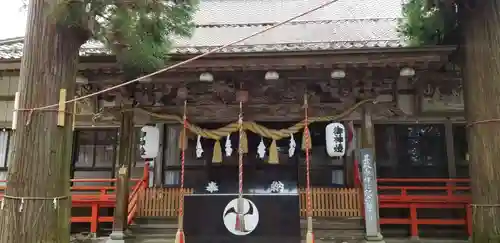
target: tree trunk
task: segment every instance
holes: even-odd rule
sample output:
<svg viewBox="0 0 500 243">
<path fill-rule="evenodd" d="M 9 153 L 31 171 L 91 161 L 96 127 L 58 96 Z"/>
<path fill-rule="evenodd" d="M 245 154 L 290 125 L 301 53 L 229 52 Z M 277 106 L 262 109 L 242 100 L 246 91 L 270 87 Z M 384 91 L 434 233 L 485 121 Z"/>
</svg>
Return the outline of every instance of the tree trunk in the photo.
<svg viewBox="0 0 500 243">
<path fill-rule="evenodd" d="M 500 232 L 500 210 L 499 206 L 500 202 L 500 121 L 480 123 L 488 119 L 500 119 L 500 30 L 500 0 L 489 0 L 485 1 L 476 1 L 478 6 L 467 12 L 468 16 L 464 16 L 463 20 L 465 47 L 464 86 L 466 115 L 469 125 L 468 131 L 470 162 L 470 169 L 473 204 L 473 240 L 478 243 L 489 242 L 500 242 L 497 236 Z"/>
<path fill-rule="evenodd" d="M 68 104 L 64 127 L 57 127 L 57 107 L 47 110 L 30 112 L 19 111 L 17 126 L 14 137 L 6 192 L 5 207 L 0 213 L 0 243 L 57 243 L 69 241 L 70 198 L 63 198 L 54 203 L 53 197 L 69 196 L 70 163 L 72 138 L 72 119 L 73 105 Z M 78 39 L 70 30 L 56 25 L 52 10 L 63 0 L 31 0 L 28 9 L 28 21 L 19 83 L 20 101 L 19 105 L 20 109 L 39 107 L 58 103 L 60 88 L 66 88 L 68 98 L 74 96 L 75 83 L 78 60 L 78 51 L 83 41 Z"/>
</svg>

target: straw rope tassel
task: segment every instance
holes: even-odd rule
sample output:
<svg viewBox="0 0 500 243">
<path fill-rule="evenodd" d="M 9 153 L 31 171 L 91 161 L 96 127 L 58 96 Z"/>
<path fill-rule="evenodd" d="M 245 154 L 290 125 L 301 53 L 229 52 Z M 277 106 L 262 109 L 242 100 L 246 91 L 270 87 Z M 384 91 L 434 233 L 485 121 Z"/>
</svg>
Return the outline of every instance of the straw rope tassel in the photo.
<svg viewBox="0 0 500 243">
<path fill-rule="evenodd" d="M 187 129 L 183 129 L 181 132 L 181 137 L 185 137 L 187 139 L 180 139 L 179 142 L 179 149 L 184 150 L 186 150 L 188 148 L 188 144 L 187 133 L 188 132 Z M 187 128 L 187 125 L 186 126 Z"/>
<path fill-rule="evenodd" d="M 314 237 L 312 221 L 312 208 L 310 180 L 310 157 L 309 153 L 310 147 L 310 132 L 308 128 L 308 108 L 307 93 L 304 96 L 304 115 L 305 113 L 304 126 L 305 147 L 306 163 L 306 180 L 307 186 L 306 184 L 307 207 L 307 224 L 306 243 L 314 243 Z"/>
<path fill-rule="evenodd" d="M 241 135 L 239 143 L 241 144 L 241 147 L 243 154 L 247 154 L 248 152 L 248 138 L 246 133 L 244 129 L 242 129 Z"/>
<path fill-rule="evenodd" d="M 187 126 L 187 101 L 184 102 L 183 123 L 183 132 L 181 138 L 181 146 L 182 144 L 181 153 L 181 158 L 180 193 L 179 201 L 178 222 L 178 230 L 176 234 L 175 241 L 175 243 L 185 243 L 185 235 L 183 230 L 184 200 L 184 185 L 185 163 L 185 147 L 184 149 L 185 140 L 187 140 L 186 134 Z"/>
<path fill-rule="evenodd" d="M 271 164 L 279 164 L 279 158 L 277 145 L 276 140 L 273 139 L 271 144 L 269 148 L 269 158 L 268 163 Z"/>
<path fill-rule="evenodd" d="M 219 139 L 216 139 L 214 145 L 213 149 L 212 162 L 215 163 L 221 163 L 222 161 L 222 150 L 221 146 L 220 141 Z"/>
<path fill-rule="evenodd" d="M 236 218 L 235 229 L 241 231 L 245 231 L 245 224 L 243 214 L 244 209 L 243 190 L 243 145 L 240 141 L 239 145 L 238 154 L 239 182 L 238 198 L 237 207 L 237 211 Z M 238 127 L 239 133 L 239 140 L 241 141 L 243 137 L 243 120 L 242 103 L 240 100 L 240 109 L 238 123 L 239 129 Z"/>
</svg>

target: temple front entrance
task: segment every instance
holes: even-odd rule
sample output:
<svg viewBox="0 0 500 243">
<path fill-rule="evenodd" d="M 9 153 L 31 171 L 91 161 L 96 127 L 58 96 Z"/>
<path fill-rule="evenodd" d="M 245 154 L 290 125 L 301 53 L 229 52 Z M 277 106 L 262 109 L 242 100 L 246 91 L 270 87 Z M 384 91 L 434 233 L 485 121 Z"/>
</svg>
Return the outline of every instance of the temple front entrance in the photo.
<svg viewBox="0 0 500 243">
<path fill-rule="evenodd" d="M 303 148 L 304 135 L 302 131 L 282 139 L 273 140 L 247 130 L 245 135 L 247 144 L 242 159 L 242 183 L 240 183 L 239 150 L 239 137 L 237 132 L 217 140 L 191 137 L 185 151 L 185 196 L 183 228 L 188 243 L 233 242 L 271 242 L 284 239 L 288 242 L 299 242 L 304 239 L 307 228 L 308 203 L 306 191 L 307 179 L 306 153 Z M 362 232 L 359 188 L 352 188 L 354 162 L 352 154 L 336 157 L 332 157 L 327 154 L 325 135 L 325 127 L 330 123 L 314 123 L 309 126 L 310 135 L 309 166 L 311 189 L 311 213 L 314 218 L 316 238 L 343 239 L 362 238 Z M 166 161 L 165 176 L 165 186 L 156 188 L 149 188 L 138 216 L 144 219 L 153 217 L 172 222 L 172 231 L 176 230 L 175 220 L 178 216 L 177 203 L 180 189 L 176 187 L 180 180 L 180 156 L 178 162 L 171 160 Z M 273 129 L 282 129 L 297 123 L 270 123 L 264 125 Z M 201 127 L 211 129 L 224 126 L 222 124 L 209 124 Z M 179 144 L 168 135 L 166 144 Z M 346 128 L 351 129 L 352 125 L 345 123 Z M 346 136 L 347 142 L 353 139 Z M 238 206 L 241 199 L 243 206 Z M 240 199 L 240 186 L 242 191 Z"/>
<path fill-rule="evenodd" d="M 242 201 L 243 206 L 239 209 L 238 167 L 221 165 L 212 167 L 208 173 L 209 183 L 204 187 L 195 189 L 193 193 L 185 197 L 185 206 L 184 231 L 190 243 L 199 243 L 266 242 L 270 243 L 279 240 L 284 240 L 288 242 L 300 242 L 300 218 L 299 191 L 296 169 L 278 166 L 267 166 L 259 168 L 255 165 L 245 165 Z"/>
</svg>

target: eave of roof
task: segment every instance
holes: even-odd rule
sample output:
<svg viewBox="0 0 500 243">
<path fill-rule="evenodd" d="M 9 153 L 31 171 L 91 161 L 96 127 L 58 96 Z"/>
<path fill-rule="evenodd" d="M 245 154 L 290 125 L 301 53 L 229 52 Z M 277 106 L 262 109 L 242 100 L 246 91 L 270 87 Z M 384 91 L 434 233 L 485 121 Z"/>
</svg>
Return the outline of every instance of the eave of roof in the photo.
<svg viewBox="0 0 500 243">
<path fill-rule="evenodd" d="M 431 64 L 446 63 L 450 55 L 456 50 L 457 46 L 424 46 L 422 47 L 401 47 L 375 48 L 328 50 L 300 51 L 289 51 L 234 53 L 235 52 L 221 53 L 214 53 L 194 63 L 194 66 L 190 64 L 186 64 L 182 68 L 191 70 L 197 67 L 203 67 L 207 68 L 215 66 L 220 67 L 228 67 L 234 64 L 243 65 L 242 63 L 255 63 L 255 65 L 267 65 L 261 62 L 272 63 L 277 60 L 282 60 L 277 63 L 282 63 L 284 59 L 291 60 L 319 60 L 337 60 L 335 63 L 362 65 L 380 65 L 380 61 L 386 60 L 388 63 L 405 65 L 409 65 L 427 63 L 424 65 Z M 114 56 L 87 56 L 81 57 L 81 70 L 94 69 L 114 69 L 118 68 Z M 11 59 L 7 60 L 0 60 L 0 70 L 19 71 L 20 67 L 20 59 Z M 172 54 L 169 64 L 189 59 L 197 54 Z"/>
<path fill-rule="evenodd" d="M 292 43 L 265 44 L 245 45 L 238 45 L 226 47 L 216 52 L 219 53 L 254 53 L 277 52 L 317 51 L 339 50 L 356 49 L 387 48 L 407 47 L 404 42 L 397 40 L 374 40 L 372 41 L 344 41 L 322 42 Z M 8 42 L 0 42 L 0 60 L 16 60 L 21 58 L 23 50 L 22 38 L 16 41 L 12 40 Z M 91 42 L 87 42 L 80 50 L 80 56 L 105 56 L 112 55 L 110 51 L 99 43 Z M 171 53 L 180 55 L 199 54 L 205 53 L 221 47 L 222 46 L 186 46 L 184 47 L 177 47 L 173 48 Z M 8 49 L 4 45 L 9 45 Z"/>
<path fill-rule="evenodd" d="M 327 50 L 402 47 L 406 46 L 405 40 L 400 38 L 396 30 L 398 18 L 377 18 L 373 19 L 316 20 L 292 22 L 237 44 L 218 50 L 219 53 L 241 53 L 306 51 Z M 196 27 L 191 38 L 174 37 L 174 47 L 171 51 L 172 54 L 199 54 L 211 51 L 227 44 L 255 33 L 277 23 L 274 22 L 263 22 L 261 23 L 231 24 L 203 24 Z M 23 37 L 0 40 L 0 60 L 21 58 L 23 50 Z M 111 55 L 110 51 L 101 43 L 96 41 L 89 41 L 80 48 L 80 56 L 92 56 Z"/>
</svg>

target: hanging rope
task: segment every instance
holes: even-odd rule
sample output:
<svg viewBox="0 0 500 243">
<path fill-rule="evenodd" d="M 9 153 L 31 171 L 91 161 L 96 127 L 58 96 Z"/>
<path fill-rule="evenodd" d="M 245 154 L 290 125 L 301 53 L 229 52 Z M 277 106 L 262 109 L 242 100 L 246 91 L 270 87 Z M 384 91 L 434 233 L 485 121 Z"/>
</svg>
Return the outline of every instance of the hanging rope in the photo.
<svg viewBox="0 0 500 243">
<path fill-rule="evenodd" d="M 242 101 L 240 101 L 239 105 L 240 111 L 239 109 L 238 127 L 239 135 L 238 158 L 239 179 L 238 198 L 237 207 L 236 222 L 235 229 L 239 231 L 245 231 L 245 224 L 243 215 L 244 213 L 243 187 L 243 153 L 244 155 L 242 143 L 243 137 L 243 120 Z"/>
<path fill-rule="evenodd" d="M 185 243 L 185 236 L 183 230 L 183 218 L 184 212 L 183 214 L 184 206 L 184 185 L 185 163 L 185 151 L 184 147 L 187 141 L 186 131 L 187 129 L 187 101 L 184 102 L 183 121 L 183 129 L 181 137 L 181 161 L 180 184 L 180 195 L 179 200 L 178 223 L 178 230 L 175 239 L 175 243 Z"/>
<path fill-rule="evenodd" d="M 307 94 L 304 95 L 304 115 L 305 117 L 304 122 L 304 126 L 305 148 L 306 172 L 306 183 L 307 217 L 307 224 L 306 243 L 314 243 L 314 238 L 312 220 L 312 201 L 311 197 L 310 174 L 310 157 L 309 153 L 311 143 L 310 142 L 310 134 L 308 126 L 309 125 L 308 114 L 308 108 Z"/>
<path fill-rule="evenodd" d="M 275 140 L 279 140 L 285 138 L 289 138 L 291 134 L 299 133 L 305 126 L 305 119 L 292 126 L 284 129 L 271 129 L 250 121 L 243 122 L 243 129 L 257 134 L 261 136 Z M 187 129 L 191 132 L 202 137 L 209 139 L 218 140 L 226 136 L 230 133 L 236 132 L 239 129 L 238 122 L 234 122 L 223 127 L 215 129 L 205 129 L 188 122 Z M 346 117 L 362 106 L 368 103 L 375 103 L 376 99 L 364 99 L 349 107 L 338 114 L 330 116 L 314 117 L 308 117 L 308 124 L 316 122 L 328 122 L 341 119 Z M 166 114 L 159 114 L 140 108 L 134 108 L 135 111 L 142 114 L 150 116 L 157 119 L 169 121 L 176 121 L 182 124 L 182 117 Z M 303 142 L 302 149 L 305 150 L 305 142 Z"/>
</svg>

